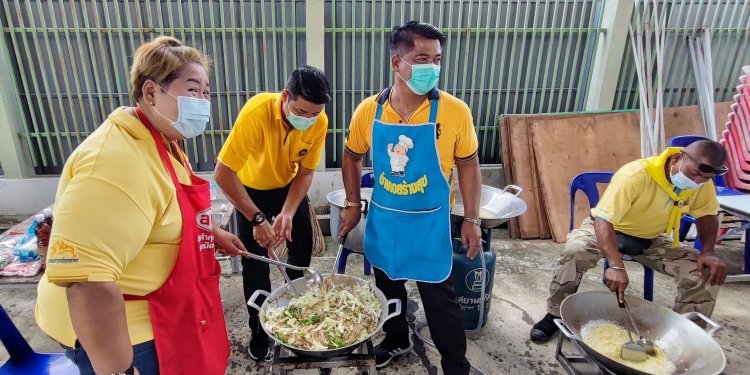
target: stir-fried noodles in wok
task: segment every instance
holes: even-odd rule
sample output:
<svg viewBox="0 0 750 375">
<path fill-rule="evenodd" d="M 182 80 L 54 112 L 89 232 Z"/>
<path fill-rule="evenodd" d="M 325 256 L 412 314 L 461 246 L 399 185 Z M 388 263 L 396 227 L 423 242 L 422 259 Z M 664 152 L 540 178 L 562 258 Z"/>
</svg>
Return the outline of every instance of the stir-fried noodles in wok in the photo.
<svg viewBox="0 0 750 375">
<path fill-rule="evenodd" d="M 334 285 L 328 279 L 322 290 L 308 289 L 298 297 L 290 300 L 288 306 L 276 306 L 272 303 L 268 304 L 263 318 L 266 329 L 274 336 L 286 345 L 295 348 L 305 350 L 325 350 L 341 348 L 355 344 L 371 336 L 377 327 L 381 312 L 381 306 L 379 300 L 368 285 Z"/>
</svg>

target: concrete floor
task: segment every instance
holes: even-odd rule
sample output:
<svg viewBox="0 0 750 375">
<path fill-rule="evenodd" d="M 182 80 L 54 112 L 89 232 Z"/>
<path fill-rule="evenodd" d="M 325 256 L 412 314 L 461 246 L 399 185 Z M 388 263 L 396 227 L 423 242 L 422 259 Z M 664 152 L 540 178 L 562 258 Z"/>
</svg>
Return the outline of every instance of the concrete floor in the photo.
<svg viewBox="0 0 750 375">
<path fill-rule="evenodd" d="M 545 314 L 545 301 L 551 274 L 562 246 L 549 241 L 528 241 L 508 240 L 506 231 L 500 230 L 494 232 L 492 247 L 497 254 L 496 271 L 489 322 L 478 337 L 469 339 L 467 356 L 471 362 L 489 374 L 565 374 L 554 356 L 556 339 L 544 345 L 531 344 L 528 335 L 531 325 Z M 726 284 L 722 290 L 713 318 L 724 327 L 716 336 L 727 357 L 726 374 L 748 373 L 750 361 L 746 354 L 750 351 L 750 313 L 750 300 L 746 297 L 750 288 L 747 283 Z M 221 281 L 224 306 L 230 337 L 232 355 L 227 374 L 268 374 L 269 368 L 251 361 L 246 353 L 250 336 L 245 305 L 242 294 L 241 277 L 228 271 L 229 265 L 225 264 L 227 271 Z M 36 295 L 35 289 L 0 289 L 0 300 L 33 348 L 39 351 L 59 351 L 59 347 L 37 328 L 33 318 L 33 308 Z M 398 360 L 379 372 L 382 374 L 438 374 L 439 358 L 435 350 L 424 346 L 415 339 L 415 349 L 407 358 Z M 671 308 L 675 285 L 665 276 L 656 275 L 655 302 Z M 742 258 L 741 244 L 736 241 L 719 247 L 719 253 L 728 263 L 738 265 Z M 411 301 L 409 316 L 410 321 L 425 321 L 415 284 L 407 283 Z M 322 270 L 329 270 L 333 264 L 337 248 L 329 239 L 329 247 L 324 256 L 313 258 L 313 267 Z M 642 268 L 636 264 L 627 264 L 631 281 L 630 294 L 642 295 Z M 605 289 L 600 282 L 601 265 L 585 275 L 580 291 Z M 354 255 L 349 258 L 347 274 L 362 275 L 362 257 Z M 281 276 L 273 269 L 272 274 L 274 287 L 281 285 Z M 355 370 L 333 370 L 333 374 L 356 374 Z M 0 349 L 0 362 L 7 359 L 7 354 Z M 294 372 L 301 374 L 317 374 L 311 370 Z M 378 333 L 376 343 L 382 337 Z M 365 278 L 374 282 L 371 276 Z"/>
</svg>

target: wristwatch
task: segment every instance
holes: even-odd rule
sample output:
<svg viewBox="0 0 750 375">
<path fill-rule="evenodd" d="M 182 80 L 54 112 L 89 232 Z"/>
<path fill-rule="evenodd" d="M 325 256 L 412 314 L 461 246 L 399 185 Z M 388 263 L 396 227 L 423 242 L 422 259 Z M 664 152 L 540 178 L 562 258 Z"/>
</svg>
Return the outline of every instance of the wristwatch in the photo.
<svg viewBox="0 0 750 375">
<path fill-rule="evenodd" d="M 481 226 L 481 219 L 479 218 L 474 218 L 464 217 L 464 221 L 472 223 L 478 225 L 476 226 Z"/>
<path fill-rule="evenodd" d="M 256 212 L 258 213 L 255 213 L 251 221 L 252 226 L 256 226 L 262 224 L 266 219 L 265 215 L 260 211 Z"/>
<path fill-rule="evenodd" d="M 352 202 L 345 198 L 344 205 L 345 203 L 345 208 L 352 207 L 361 207 L 363 203 L 359 202 Z"/>
</svg>

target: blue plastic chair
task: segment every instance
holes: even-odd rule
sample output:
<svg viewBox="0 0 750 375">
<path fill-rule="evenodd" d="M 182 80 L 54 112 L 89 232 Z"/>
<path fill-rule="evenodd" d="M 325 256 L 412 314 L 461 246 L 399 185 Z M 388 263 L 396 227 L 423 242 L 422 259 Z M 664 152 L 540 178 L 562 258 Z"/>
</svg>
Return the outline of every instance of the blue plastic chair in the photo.
<svg viewBox="0 0 750 375">
<path fill-rule="evenodd" d="M 669 144 L 670 147 L 685 147 L 694 142 L 700 140 L 709 140 L 706 137 L 698 135 L 682 135 L 680 136 L 676 136 L 670 139 Z M 721 196 L 732 195 L 739 195 L 743 193 L 725 187 L 724 184 L 723 176 L 717 176 L 713 178 L 716 189 L 716 194 Z M 681 221 L 679 233 L 679 237 L 680 241 L 684 241 L 693 224 L 695 224 L 695 218 L 689 215 L 685 215 Z M 699 237 L 696 237 L 693 247 L 700 251 L 702 247 Z"/>
<path fill-rule="evenodd" d="M 595 207 L 598 203 L 600 198 L 597 183 L 608 184 L 614 174 L 611 172 L 584 172 L 574 177 L 570 187 L 570 231 L 573 231 L 574 221 L 575 195 L 578 190 L 583 191 L 587 198 L 591 208 Z M 653 281 L 654 277 L 652 269 L 644 265 L 644 299 L 651 301 L 653 300 Z M 630 261 L 635 261 L 632 257 L 623 254 L 623 260 Z M 605 257 L 604 271 L 609 268 L 609 263 Z M 603 275 L 603 282 L 606 282 Z"/>
<path fill-rule="evenodd" d="M 9 354 L 10 358 L 6 363 L 0 365 L 0 375 L 56 374 L 67 375 L 80 374 L 77 366 L 61 353 L 38 353 L 34 352 L 12 321 L 2 306 L 0 304 L 0 340 Z"/>
<path fill-rule="evenodd" d="M 341 274 L 345 273 L 346 263 L 348 256 L 355 252 L 345 247 L 343 247 L 341 251 L 341 255 L 338 257 L 339 261 L 337 265 L 337 273 Z M 361 180 L 361 187 L 371 188 L 374 187 L 374 172 L 369 172 L 362 175 Z M 363 271 L 364 275 L 370 275 L 371 271 L 371 265 L 368 260 L 367 257 L 362 254 L 364 258 Z"/>
</svg>

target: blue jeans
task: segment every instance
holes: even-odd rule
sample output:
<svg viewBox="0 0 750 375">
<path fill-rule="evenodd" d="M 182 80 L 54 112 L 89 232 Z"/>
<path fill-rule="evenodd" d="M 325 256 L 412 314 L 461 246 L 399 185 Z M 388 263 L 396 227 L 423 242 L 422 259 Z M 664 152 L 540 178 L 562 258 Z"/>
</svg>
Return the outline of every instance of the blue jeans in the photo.
<svg viewBox="0 0 750 375">
<path fill-rule="evenodd" d="M 154 340 L 138 344 L 133 346 L 134 356 L 134 365 L 142 375 L 159 375 L 159 369 L 158 360 Z M 81 375 L 96 375 L 86 352 L 77 342 L 75 349 L 65 347 L 65 355 L 78 366 Z"/>
</svg>

